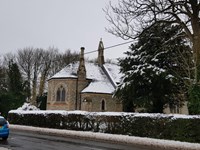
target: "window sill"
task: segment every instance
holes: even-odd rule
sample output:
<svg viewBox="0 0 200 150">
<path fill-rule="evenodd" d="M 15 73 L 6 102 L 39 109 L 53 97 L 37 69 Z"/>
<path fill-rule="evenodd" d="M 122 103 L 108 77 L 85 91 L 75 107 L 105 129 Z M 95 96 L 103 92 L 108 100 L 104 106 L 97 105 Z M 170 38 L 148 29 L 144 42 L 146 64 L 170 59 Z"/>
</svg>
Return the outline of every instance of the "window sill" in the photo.
<svg viewBox="0 0 200 150">
<path fill-rule="evenodd" d="M 66 101 L 54 101 L 54 104 L 66 104 Z"/>
</svg>

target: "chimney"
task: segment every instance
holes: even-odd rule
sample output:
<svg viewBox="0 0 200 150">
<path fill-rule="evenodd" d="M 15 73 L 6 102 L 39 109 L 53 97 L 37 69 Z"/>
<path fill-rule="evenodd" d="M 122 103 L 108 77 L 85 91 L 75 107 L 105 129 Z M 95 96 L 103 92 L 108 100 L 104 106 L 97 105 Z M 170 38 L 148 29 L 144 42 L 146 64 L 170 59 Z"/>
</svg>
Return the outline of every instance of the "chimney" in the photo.
<svg viewBox="0 0 200 150">
<path fill-rule="evenodd" d="M 80 79 L 86 79 L 86 71 L 85 67 L 84 52 L 85 48 L 83 47 L 81 47 L 81 51 L 79 61 L 79 67 L 77 72 L 79 80 Z"/>
<path fill-rule="evenodd" d="M 102 67 L 105 62 L 104 59 L 104 46 L 102 40 L 102 38 L 99 43 L 98 50 L 98 65 Z"/>
</svg>

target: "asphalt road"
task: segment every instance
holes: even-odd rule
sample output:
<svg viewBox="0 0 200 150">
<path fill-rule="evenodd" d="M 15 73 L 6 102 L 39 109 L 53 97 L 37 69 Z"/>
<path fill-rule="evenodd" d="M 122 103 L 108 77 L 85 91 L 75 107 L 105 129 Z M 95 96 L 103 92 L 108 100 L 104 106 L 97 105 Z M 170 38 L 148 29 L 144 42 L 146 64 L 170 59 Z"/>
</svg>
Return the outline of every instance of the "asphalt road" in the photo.
<svg viewBox="0 0 200 150">
<path fill-rule="evenodd" d="M 11 130 L 10 135 L 7 141 L 4 141 L 0 140 L 0 147 L 2 147 L 13 150 L 155 150 L 153 149 L 146 148 L 144 147 L 140 147 L 132 145 L 122 145 L 115 143 L 110 143 L 94 141 L 89 140 L 85 139 L 78 139 L 67 137 L 58 137 L 38 134 L 25 131 Z"/>
</svg>

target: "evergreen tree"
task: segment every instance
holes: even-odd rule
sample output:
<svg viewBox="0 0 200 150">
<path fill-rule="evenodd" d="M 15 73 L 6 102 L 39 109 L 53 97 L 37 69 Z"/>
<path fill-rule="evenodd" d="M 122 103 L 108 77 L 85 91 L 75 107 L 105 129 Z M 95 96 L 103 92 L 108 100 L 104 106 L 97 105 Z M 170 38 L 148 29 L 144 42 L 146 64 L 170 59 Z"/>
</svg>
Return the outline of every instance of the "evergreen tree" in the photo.
<svg viewBox="0 0 200 150">
<path fill-rule="evenodd" d="M 192 55 L 189 46 L 186 46 L 185 42 L 181 36 L 175 36 L 180 34 L 181 31 L 180 26 L 171 26 L 163 23 L 161 24 L 157 24 L 153 26 L 140 35 L 137 43 L 131 45 L 130 50 L 126 52 L 126 58 L 118 60 L 121 67 L 121 71 L 124 75 L 123 82 L 119 87 L 116 92 L 116 96 L 123 100 L 124 107 L 124 111 L 134 111 L 135 108 L 144 108 L 145 111 L 149 112 L 162 113 L 164 108 L 167 103 L 172 107 L 181 104 L 181 95 L 185 94 L 187 82 L 185 80 L 188 75 L 188 71 L 185 67 L 185 65 L 192 65 L 191 56 Z M 171 37 L 177 37 L 172 39 Z M 185 56 L 187 56 L 187 60 Z"/>
<path fill-rule="evenodd" d="M 1 94 L 6 91 L 7 87 L 6 80 L 6 68 L 5 68 L 2 66 L 0 66 L 0 92 L 1 90 L 0 94 Z"/>
<path fill-rule="evenodd" d="M 192 115 L 196 115 L 198 114 L 199 116 L 200 112 L 200 91 L 199 93 L 200 89 L 200 85 L 196 84 L 192 84 L 190 88 L 189 89 L 189 97 L 188 106 L 189 114 Z"/>
<path fill-rule="evenodd" d="M 23 82 L 22 77 L 17 64 L 10 60 L 7 72 L 7 80 L 6 82 L 8 86 L 4 92 L 0 94 L 0 110 L 5 117 L 6 117 L 9 110 L 18 108 L 20 106 L 25 102 L 24 90 L 23 86 Z"/>
<path fill-rule="evenodd" d="M 18 94 L 22 94 L 20 93 L 24 90 L 23 89 L 22 77 L 17 64 L 12 62 L 12 61 L 9 62 L 8 77 L 8 91 L 13 94 L 17 95 Z"/>
</svg>

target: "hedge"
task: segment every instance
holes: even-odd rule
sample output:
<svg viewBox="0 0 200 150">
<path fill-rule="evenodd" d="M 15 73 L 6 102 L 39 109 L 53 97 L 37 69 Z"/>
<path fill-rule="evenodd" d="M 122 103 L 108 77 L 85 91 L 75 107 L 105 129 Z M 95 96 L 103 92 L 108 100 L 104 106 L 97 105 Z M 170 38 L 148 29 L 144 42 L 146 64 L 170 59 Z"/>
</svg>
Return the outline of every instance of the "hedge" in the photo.
<svg viewBox="0 0 200 150">
<path fill-rule="evenodd" d="M 37 111 L 37 113 L 29 111 L 20 112 L 14 111 L 10 111 L 8 115 L 8 121 L 12 124 L 24 125 L 31 126 L 62 129 L 82 131 L 88 131 L 106 133 L 127 135 L 134 136 L 155 138 L 162 139 L 176 140 L 180 141 L 200 143 L 200 117 L 198 116 L 174 115 L 154 114 L 149 114 L 127 113 L 113 113 L 110 115 L 107 113 L 83 112 L 69 112 L 65 111 L 61 112 L 53 111 L 50 112 L 46 111 Z"/>
</svg>

